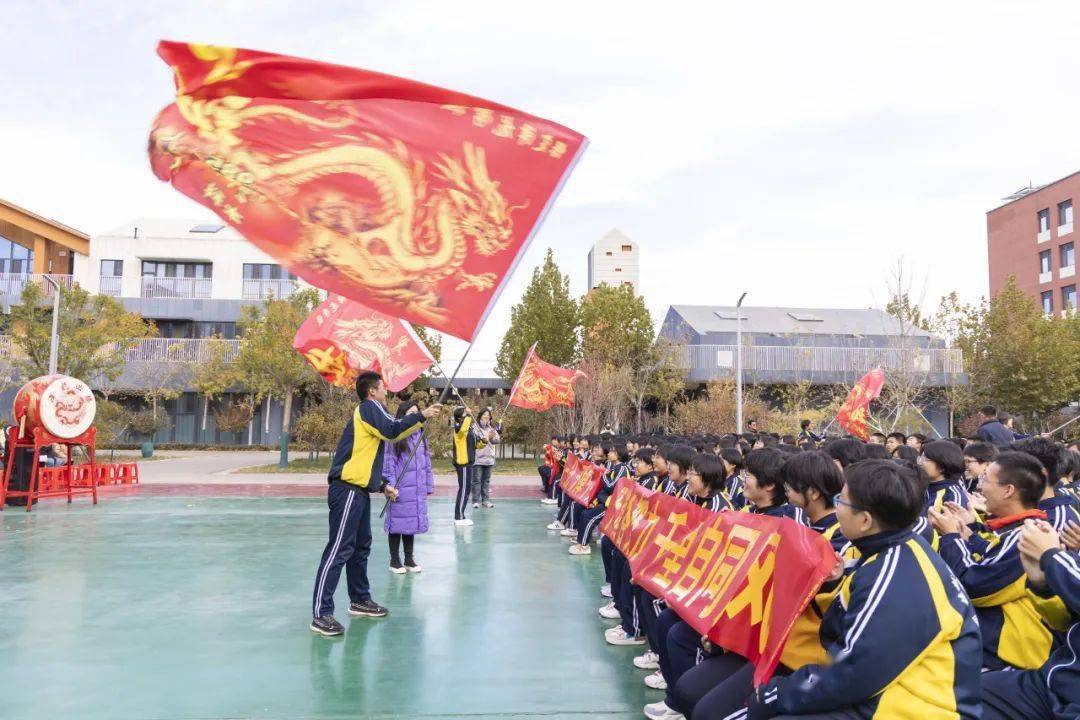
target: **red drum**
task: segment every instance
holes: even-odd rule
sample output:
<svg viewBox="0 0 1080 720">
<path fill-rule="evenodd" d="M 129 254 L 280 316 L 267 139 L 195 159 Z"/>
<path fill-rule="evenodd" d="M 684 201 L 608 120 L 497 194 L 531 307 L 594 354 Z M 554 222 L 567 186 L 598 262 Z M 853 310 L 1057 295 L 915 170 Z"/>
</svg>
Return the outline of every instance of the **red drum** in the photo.
<svg viewBox="0 0 1080 720">
<path fill-rule="evenodd" d="M 16 425 L 21 425 L 25 417 L 24 437 L 29 436 L 35 427 L 41 427 L 47 432 L 59 438 L 68 439 L 81 435 L 92 425 L 96 411 L 96 401 L 89 387 L 82 381 L 72 377 L 57 374 L 40 377 L 26 383 L 19 391 L 14 400 L 14 417 Z"/>
</svg>

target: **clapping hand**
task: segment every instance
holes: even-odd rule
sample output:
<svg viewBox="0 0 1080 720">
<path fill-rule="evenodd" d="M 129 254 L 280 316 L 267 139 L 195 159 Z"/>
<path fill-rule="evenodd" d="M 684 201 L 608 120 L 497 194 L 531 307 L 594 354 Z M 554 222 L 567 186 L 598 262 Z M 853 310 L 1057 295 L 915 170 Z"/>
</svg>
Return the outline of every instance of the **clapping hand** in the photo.
<svg viewBox="0 0 1080 720">
<path fill-rule="evenodd" d="M 1061 534 L 1061 538 L 1068 549 L 1075 552 L 1080 550 L 1080 526 L 1070 520 Z"/>
<path fill-rule="evenodd" d="M 1036 585 L 1045 585 L 1045 576 L 1040 566 L 1040 562 L 1044 553 L 1050 550 L 1061 546 L 1060 540 L 1053 527 L 1044 521 L 1028 519 L 1024 524 L 1020 537 L 1019 546 L 1021 561 L 1030 581 Z"/>
<path fill-rule="evenodd" d="M 927 512 L 927 516 L 933 527 L 940 535 L 955 534 L 961 533 L 965 526 L 961 518 L 957 515 L 951 512 L 947 508 L 939 509 L 934 507 L 930 507 Z"/>
</svg>

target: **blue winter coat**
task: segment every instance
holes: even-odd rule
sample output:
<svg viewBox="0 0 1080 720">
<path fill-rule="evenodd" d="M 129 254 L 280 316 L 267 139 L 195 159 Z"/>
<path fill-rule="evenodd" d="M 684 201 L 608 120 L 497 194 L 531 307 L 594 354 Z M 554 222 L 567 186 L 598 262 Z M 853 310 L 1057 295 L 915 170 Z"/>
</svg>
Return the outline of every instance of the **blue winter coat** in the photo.
<svg viewBox="0 0 1080 720">
<path fill-rule="evenodd" d="M 426 440 L 418 433 L 407 438 L 405 452 L 399 455 L 394 444 L 385 441 L 383 474 L 389 484 L 394 484 L 403 464 L 407 461 L 417 443 L 421 443 L 404 475 L 396 485 L 400 495 L 395 502 L 390 503 L 384 523 L 384 530 L 389 533 L 414 535 L 427 532 L 429 525 L 426 496 L 434 492 L 434 480 L 429 449 Z"/>
</svg>

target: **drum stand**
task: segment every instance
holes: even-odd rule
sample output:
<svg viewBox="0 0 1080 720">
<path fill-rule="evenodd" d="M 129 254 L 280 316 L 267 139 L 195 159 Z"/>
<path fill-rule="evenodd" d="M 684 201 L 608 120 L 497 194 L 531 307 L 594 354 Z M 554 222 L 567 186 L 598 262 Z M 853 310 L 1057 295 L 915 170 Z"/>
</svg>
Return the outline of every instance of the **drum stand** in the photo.
<svg viewBox="0 0 1080 720">
<path fill-rule="evenodd" d="M 4 509 L 8 497 L 26 497 L 26 511 L 30 512 L 35 500 L 42 497 L 55 497 L 66 496 L 69 504 L 74 494 L 91 493 L 95 506 L 98 501 L 97 484 L 94 471 L 96 439 L 96 428 L 91 427 L 75 438 L 58 438 L 40 427 L 35 427 L 29 436 L 23 436 L 22 428 L 13 426 L 8 429 L 7 446 L 7 459 L 0 488 L 0 512 Z M 52 444 L 60 444 L 66 447 L 67 458 L 62 486 L 54 489 L 41 491 L 39 487 L 39 462 L 41 448 Z M 9 484 L 17 449 L 33 448 L 33 456 L 28 487 L 24 490 L 9 490 Z M 88 487 L 72 487 L 73 464 L 72 459 L 72 448 L 77 445 L 85 446 L 88 452 L 91 482 Z"/>
</svg>

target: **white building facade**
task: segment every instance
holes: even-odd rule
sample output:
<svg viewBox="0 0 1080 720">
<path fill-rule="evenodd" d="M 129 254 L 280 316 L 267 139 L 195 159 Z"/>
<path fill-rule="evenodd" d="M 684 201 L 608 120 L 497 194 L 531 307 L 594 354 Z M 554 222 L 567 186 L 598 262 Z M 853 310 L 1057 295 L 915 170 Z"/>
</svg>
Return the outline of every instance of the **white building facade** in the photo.
<svg viewBox="0 0 1080 720">
<path fill-rule="evenodd" d="M 636 294 L 639 290 L 639 277 L 640 261 L 638 245 L 618 229 L 612 229 L 595 243 L 588 256 L 588 286 L 590 290 L 605 284 L 614 287 L 628 285 L 634 289 Z"/>
</svg>

